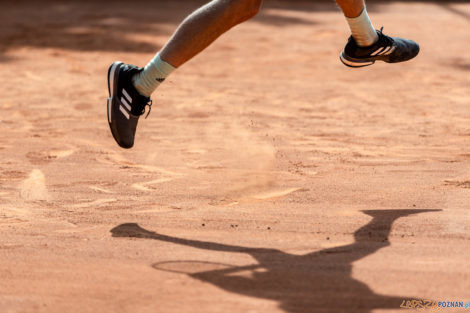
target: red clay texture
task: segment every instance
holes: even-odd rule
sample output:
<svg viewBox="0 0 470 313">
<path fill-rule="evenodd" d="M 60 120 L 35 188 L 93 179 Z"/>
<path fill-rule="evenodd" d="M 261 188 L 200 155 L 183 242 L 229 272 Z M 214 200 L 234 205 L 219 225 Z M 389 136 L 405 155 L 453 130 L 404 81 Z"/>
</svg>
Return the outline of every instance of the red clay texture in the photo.
<svg viewBox="0 0 470 313">
<path fill-rule="evenodd" d="M 152 114 L 138 126 L 135 148 L 127 151 L 118 147 L 110 133 L 106 117 L 107 67 L 116 60 L 143 66 L 165 42 L 180 21 L 203 1 L 20 1 L 2 2 L 0 37 L 0 312 L 147 312 L 354 313 L 404 312 L 400 306 L 408 300 L 470 301 L 470 145 L 470 36 L 470 3 L 464 2 L 369 1 L 368 10 L 376 27 L 383 25 L 385 34 L 413 39 L 421 44 L 421 54 L 411 62 L 394 65 L 381 63 L 362 69 L 350 69 L 341 64 L 338 57 L 350 34 L 343 16 L 333 2 L 305 1 L 266 1 L 259 16 L 225 34 L 210 48 L 176 71 L 155 93 Z M 463 308 L 441 309 L 441 312 L 466 312 Z"/>
</svg>

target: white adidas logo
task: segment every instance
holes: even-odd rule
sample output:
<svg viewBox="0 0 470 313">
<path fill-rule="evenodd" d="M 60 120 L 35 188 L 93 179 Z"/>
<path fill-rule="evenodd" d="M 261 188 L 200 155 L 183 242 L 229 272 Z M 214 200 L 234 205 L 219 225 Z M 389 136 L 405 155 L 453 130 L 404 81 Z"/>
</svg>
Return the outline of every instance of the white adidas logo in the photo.
<svg viewBox="0 0 470 313">
<path fill-rule="evenodd" d="M 388 46 L 386 47 L 382 47 L 377 50 L 373 53 L 372 52 L 371 56 L 377 56 L 388 55 L 392 53 L 395 49 L 395 46 Z"/>
<path fill-rule="evenodd" d="M 131 112 L 131 108 L 130 104 L 132 104 L 132 99 L 129 95 L 127 91 L 124 89 L 122 89 L 122 94 L 125 96 L 120 98 L 121 102 L 125 107 L 125 109 L 121 104 L 119 108 L 122 114 L 128 119 L 130 119 L 130 117 L 129 113 Z M 127 112 L 126 110 L 127 108 Z"/>
</svg>

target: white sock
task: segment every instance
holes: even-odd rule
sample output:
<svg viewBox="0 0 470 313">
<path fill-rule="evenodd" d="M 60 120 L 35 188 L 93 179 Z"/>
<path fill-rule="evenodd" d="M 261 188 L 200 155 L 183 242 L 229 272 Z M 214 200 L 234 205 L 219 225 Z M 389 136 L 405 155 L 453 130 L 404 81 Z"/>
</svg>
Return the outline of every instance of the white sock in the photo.
<svg viewBox="0 0 470 313">
<path fill-rule="evenodd" d="M 354 18 L 350 18 L 346 17 L 348 23 L 350 27 L 352 35 L 358 45 L 364 47 L 373 45 L 378 39 L 378 35 L 371 22 L 367 13 L 366 7 L 358 17 Z"/>
<path fill-rule="evenodd" d="M 132 80 L 138 92 L 145 96 L 150 97 L 151 95 L 156 89 L 176 68 L 161 59 L 158 52 L 153 59 L 145 66 L 144 70 L 134 76 Z"/>
</svg>

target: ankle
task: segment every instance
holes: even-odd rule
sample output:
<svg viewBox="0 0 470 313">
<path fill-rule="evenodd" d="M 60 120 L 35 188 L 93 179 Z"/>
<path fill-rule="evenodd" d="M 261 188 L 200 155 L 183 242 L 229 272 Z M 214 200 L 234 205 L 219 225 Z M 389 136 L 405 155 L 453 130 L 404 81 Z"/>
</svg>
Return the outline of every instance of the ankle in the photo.
<svg viewBox="0 0 470 313">
<path fill-rule="evenodd" d="M 370 46 L 377 42 L 378 38 L 378 35 L 371 22 L 367 12 L 366 8 L 364 8 L 361 14 L 354 18 L 346 18 L 350 27 L 352 35 L 359 46 L 364 47 Z"/>
</svg>

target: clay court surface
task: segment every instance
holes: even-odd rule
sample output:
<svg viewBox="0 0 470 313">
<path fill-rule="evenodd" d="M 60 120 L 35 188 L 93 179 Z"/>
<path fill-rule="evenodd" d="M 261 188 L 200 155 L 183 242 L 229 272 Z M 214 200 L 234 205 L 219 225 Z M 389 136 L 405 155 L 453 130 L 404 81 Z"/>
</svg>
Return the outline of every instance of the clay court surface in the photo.
<svg viewBox="0 0 470 313">
<path fill-rule="evenodd" d="M 396 65 L 379 64 L 354 71 L 342 65 L 337 58 L 349 34 L 344 18 L 332 2 L 267 1 L 259 16 L 222 37 L 215 45 L 174 73 L 154 96 L 154 106 L 148 120 L 141 119 L 134 150 L 119 149 L 110 135 L 106 118 L 106 69 L 115 59 L 143 66 L 160 48 L 182 18 L 203 2 L 191 1 L 2 1 L 0 12 L 0 312 L 198 312 L 302 313 L 311 312 L 399 312 L 403 300 L 470 301 L 470 56 L 470 2 L 369 2 L 369 11 L 376 27 L 385 26 L 384 32 L 417 40 L 423 51 L 414 62 Z M 454 308 L 439 312 L 465 312 Z"/>
</svg>

